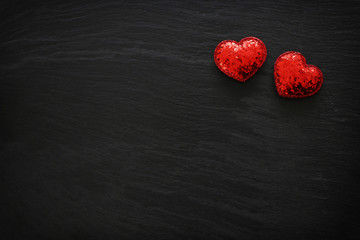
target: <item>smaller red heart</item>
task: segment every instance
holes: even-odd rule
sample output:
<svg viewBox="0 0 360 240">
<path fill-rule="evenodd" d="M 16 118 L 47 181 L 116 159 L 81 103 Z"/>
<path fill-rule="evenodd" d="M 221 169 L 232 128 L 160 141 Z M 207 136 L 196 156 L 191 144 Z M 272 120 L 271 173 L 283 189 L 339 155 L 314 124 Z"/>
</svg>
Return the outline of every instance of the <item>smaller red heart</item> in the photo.
<svg viewBox="0 0 360 240">
<path fill-rule="evenodd" d="M 313 65 L 306 64 L 305 57 L 301 53 L 293 51 L 289 51 L 284 53 L 279 56 L 274 65 L 274 74 L 276 90 L 281 97 L 292 98 L 302 98 L 310 96 L 318 92 L 322 85 L 323 81 L 323 74 L 319 68 Z"/>
<path fill-rule="evenodd" d="M 239 81 L 244 82 L 257 72 L 263 64 L 266 58 L 267 52 L 265 45 L 260 39 L 253 37 L 247 37 L 238 42 L 231 40 L 225 40 L 219 43 L 214 52 L 214 57 L 215 63 L 220 70 L 227 75 Z"/>
</svg>

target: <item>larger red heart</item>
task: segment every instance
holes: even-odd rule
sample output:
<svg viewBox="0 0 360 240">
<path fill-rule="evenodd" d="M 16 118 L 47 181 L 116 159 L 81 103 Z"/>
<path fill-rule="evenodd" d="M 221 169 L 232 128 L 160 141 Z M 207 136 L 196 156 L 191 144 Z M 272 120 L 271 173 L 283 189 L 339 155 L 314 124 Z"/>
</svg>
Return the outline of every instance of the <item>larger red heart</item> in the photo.
<svg viewBox="0 0 360 240">
<path fill-rule="evenodd" d="M 283 53 L 279 56 L 275 63 L 274 68 L 274 74 L 276 90 L 281 97 L 292 98 L 301 98 L 310 96 L 318 92 L 322 85 L 323 81 L 323 75 L 321 71 L 318 67 L 311 65 L 306 64 L 306 59 L 298 52 L 291 51 Z"/>
<path fill-rule="evenodd" d="M 244 82 L 252 76 L 263 64 L 266 58 L 267 52 L 265 45 L 260 39 L 253 37 L 247 37 L 238 42 L 231 40 L 225 40 L 219 43 L 215 50 L 214 56 L 215 63 L 219 69 L 227 75 L 239 81 Z"/>
</svg>

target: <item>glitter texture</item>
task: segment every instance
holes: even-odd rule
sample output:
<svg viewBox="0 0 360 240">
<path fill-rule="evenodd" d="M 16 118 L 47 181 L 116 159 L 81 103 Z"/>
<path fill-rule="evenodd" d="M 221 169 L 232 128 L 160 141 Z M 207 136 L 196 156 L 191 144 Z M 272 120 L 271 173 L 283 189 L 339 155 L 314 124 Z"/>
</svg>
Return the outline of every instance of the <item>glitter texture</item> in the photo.
<svg viewBox="0 0 360 240">
<path fill-rule="evenodd" d="M 227 75 L 239 81 L 244 82 L 252 76 L 263 64 L 266 58 L 267 52 L 266 48 L 264 44 L 260 39 L 253 37 L 247 37 L 238 42 L 231 40 L 225 40 L 219 43 L 214 52 L 214 57 L 215 63 L 219 69 Z"/>
<path fill-rule="evenodd" d="M 306 60 L 299 52 L 290 51 L 286 52 L 279 56 L 275 63 L 274 68 L 274 74 L 276 90 L 281 97 L 292 98 L 301 98 L 310 96 L 318 92 L 322 85 L 323 81 L 323 75 L 320 69 L 315 66 L 306 64 Z"/>
</svg>

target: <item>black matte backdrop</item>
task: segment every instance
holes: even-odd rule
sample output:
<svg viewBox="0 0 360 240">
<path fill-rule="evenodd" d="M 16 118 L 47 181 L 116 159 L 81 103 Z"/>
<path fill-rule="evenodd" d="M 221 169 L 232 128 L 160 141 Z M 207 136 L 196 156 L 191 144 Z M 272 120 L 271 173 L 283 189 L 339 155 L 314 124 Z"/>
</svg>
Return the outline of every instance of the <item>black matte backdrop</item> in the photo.
<svg viewBox="0 0 360 240">
<path fill-rule="evenodd" d="M 358 207 L 359 135 L 359 3 L 326 1 L 236 1 L 185 1 L 109 1 L 70 3 L 6 1 L 0 3 L 0 47 L 1 51 L 0 118 L 1 239 L 356 239 L 359 235 Z M 280 54 L 288 50 L 300 51 L 310 64 L 318 66 L 324 73 L 324 85 L 318 94 L 306 99 L 288 100 L 277 97 L 273 82 L 273 63 Z M 263 40 L 268 50 L 268 56 L 261 70 L 244 84 L 228 78 L 217 69 L 213 61 L 213 51 L 218 43 L 225 39 L 239 40 L 252 35 Z"/>
</svg>

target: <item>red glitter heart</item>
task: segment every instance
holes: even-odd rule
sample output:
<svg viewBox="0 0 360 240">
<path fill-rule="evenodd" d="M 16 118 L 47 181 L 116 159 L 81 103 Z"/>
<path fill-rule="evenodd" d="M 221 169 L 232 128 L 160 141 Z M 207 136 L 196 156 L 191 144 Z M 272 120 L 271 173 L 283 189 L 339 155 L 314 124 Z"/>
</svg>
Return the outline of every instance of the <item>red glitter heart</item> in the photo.
<svg viewBox="0 0 360 240">
<path fill-rule="evenodd" d="M 318 67 L 311 65 L 306 64 L 306 59 L 298 52 L 291 51 L 283 53 L 279 56 L 275 63 L 274 68 L 274 74 L 276 90 L 281 97 L 292 98 L 301 98 L 310 96 L 318 92 L 322 85 L 323 81 L 323 75 L 321 71 Z"/>
<path fill-rule="evenodd" d="M 253 37 L 247 37 L 238 42 L 231 40 L 225 40 L 219 43 L 214 52 L 214 57 L 215 63 L 219 69 L 227 75 L 239 81 L 244 82 L 252 76 L 263 64 L 266 58 L 267 52 L 265 45 L 260 39 Z"/>
</svg>

